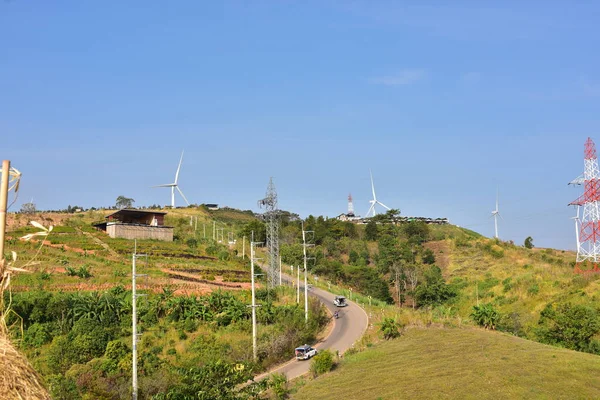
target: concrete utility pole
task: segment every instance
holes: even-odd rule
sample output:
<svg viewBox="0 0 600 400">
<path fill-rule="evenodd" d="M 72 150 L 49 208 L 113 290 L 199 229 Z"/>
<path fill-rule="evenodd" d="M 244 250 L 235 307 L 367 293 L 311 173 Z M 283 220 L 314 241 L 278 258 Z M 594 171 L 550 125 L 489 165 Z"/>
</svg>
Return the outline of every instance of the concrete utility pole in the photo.
<svg viewBox="0 0 600 400">
<path fill-rule="evenodd" d="M 280 254 L 279 259 L 279 284 L 281 287 L 282 283 L 282 259 Z"/>
<path fill-rule="evenodd" d="M 243 236 L 243 245 L 242 254 L 242 258 L 245 259 L 245 236 Z"/>
<path fill-rule="evenodd" d="M 2 175 L 0 183 L 0 262 L 4 259 L 5 231 L 6 227 L 7 199 L 8 199 L 8 185 L 10 177 L 10 160 L 3 160 L 2 165 Z"/>
<path fill-rule="evenodd" d="M 252 311 L 252 332 L 253 354 L 253 359 L 256 363 L 257 359 L 257 332 L 256 309 L 257 306 L 255 300 L 255 280 L 254 263 L 256 259 L 254 251 L 255 242 L 251 242 L 251 282 L 252 304 L 251 303 Z"/>
<path fill-rule="evenodd" d="M 299 304 L 300 298 L 300 266 L 298 266 L 297 269 L 297 304 Z"/>
<path fill-rule="evenodd" d="M 134 243 L 134 253 L 132 257 L 132 374 L 133 400 L 137 400 L 138 396 L 137 363 L 137 345 L 140 335 L 137 331 L 137 298 L 143 296 L 143 294 L 138 295 L 136 291 L 136 278 L 139 277 L 146 276 L 146 274 L 136 274 L 136 261 L 137 257 L 146 257 L 146 255 L 141 254 L 137 254 L 137 240 Z"/>
<path fill-rule="evenodd" d="M 306 243 L 306 233 L 309 232 L 313 232 L 311 231 L 305 231 L 302 223 L 303 252 L 304 260 L 304 280 L 305 302 L 305 321 L 308 322 L 308 295 L 307 274 L 308 276 L 307 267 L 307 246 L 311 246 Z"/>
<path fill-rule="evenodd" d="M 213 221 L 213 240 L 216 240 L 216 221 Z"/>
</svg>

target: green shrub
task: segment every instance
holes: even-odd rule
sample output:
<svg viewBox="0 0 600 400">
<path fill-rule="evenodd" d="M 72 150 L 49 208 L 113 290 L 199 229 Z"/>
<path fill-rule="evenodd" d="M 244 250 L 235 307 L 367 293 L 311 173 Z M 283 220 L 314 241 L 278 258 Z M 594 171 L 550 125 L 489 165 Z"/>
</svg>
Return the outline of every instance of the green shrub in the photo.
<svg viewBox="0 0 600 400">
<path fill-rule="evenodd" d="M 538 283 L 535 283 L 529 287 L 527 291 L 529 295 L 534 295 L 538 294 L 540 289 Z"/>
<path fill-rule="evenodd" d="M 315 356 L 311 362 L 310 370 L 313 376 L 317 376 L 325 373 L 330 371 L 333 367 L 334 363 L 333 358 L 333 354 L 330 350 L 326 349 L 321 351 Z"/>
<path fill-rule="evenodd" d="M 401 334 L 400 330 L 402 327 L 401 323 L 394 318 L 389 317 L 384 319 L 380 324 L 380 331 L 383 335 L 384 339 L 388 340 L 396 338 L 400 336 Z"/>
<path fill-rule="evenodd" d="M 454 287 L 445 283 L 441 274 L 441 270 L 436 266 L 431 266 L 425 273 L 425 282 L 416 287 L 415 294 L 416 299 L 419 306 L 433 306 L 442 304 L 452 299 L 457 296 L 457 292 Z"/>
<path fill-rule="evenodd" d="M 536 334 L 541 342 L 549 344 L 558 345 L 569 349 L 588 352 L 594 352 L 597 348 L 592 338 L 600 332 L 600 318 L 597 309 L 586 305 L 574 305 L 570 303 L 564 303 L 556 305 L 549 303 L 541 313 Z"/>
<path fill-rule="evenodd" d="M 479 305 L 473 306 L 473 310 L 470 316 L 478 325 L 488 329 L 494 330 L 500 318 L 500 314 L 495 309 L 492 304 L 483 304 Z"/>
<path fill-rule="evenodd" d="M 287 377 L 282 373 L 275 373 L 270 376 L 268 385 L 272 390 L 278 400 L 282 400 L 287 398 L 290 392 L 288 388 L 288 384 Z"/>
<path fill-rule="evenodd" d="M 196 331 L 197 327 L 197 323 L 194 319 L 190 318 L 187 318 L 184 323 L 184 331 L 192 333 L 192 332 Z"/>
<path fill-rule="evenodd" d="M 426 249 L 423 254 L 422 260 L 424 264 L 428 264 L 430 265 L 435 264 L 435 260 L 436 262 L 435 256 L 432 250 L 430 249 Z"/>
<path fill-rule="evenodd" d="M 512 278 L 510 277 L 509 277 L 502 281 L 503 287 L 503 292 L 505 293 L 509 291 L 513 288 Z"/>
<path fill-rule="evenodd" d="M 50 332 L 50 329 L 47 324 L 33 323 L 26 331 L 24 337 L 24 343 L 29 346 L 34 347 L 38 347 L 50 342 L 52 340 L 52 336 Z"/>
</svg>

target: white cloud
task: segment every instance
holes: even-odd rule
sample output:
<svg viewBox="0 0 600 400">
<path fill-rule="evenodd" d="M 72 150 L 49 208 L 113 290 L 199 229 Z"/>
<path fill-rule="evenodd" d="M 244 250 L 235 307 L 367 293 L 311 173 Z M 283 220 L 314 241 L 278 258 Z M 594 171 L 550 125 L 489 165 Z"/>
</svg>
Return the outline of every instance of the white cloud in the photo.
<svg viewBox="0 0 600 400">
<path fill-rule="evenodd" d="M 371 78 L 370 81 L 371 83 L 391 86 L 404 85 L 408 85 L 413 84 L 424 78 L 426 74 L 425 70 L 421 69 L 404 69 L 393 75 Z"/>
</svg>

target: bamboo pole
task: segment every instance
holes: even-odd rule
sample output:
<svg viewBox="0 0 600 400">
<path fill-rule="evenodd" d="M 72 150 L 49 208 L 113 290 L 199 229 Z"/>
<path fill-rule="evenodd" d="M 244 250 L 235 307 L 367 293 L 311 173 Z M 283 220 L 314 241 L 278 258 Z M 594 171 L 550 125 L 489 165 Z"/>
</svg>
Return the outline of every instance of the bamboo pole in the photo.
<svg viewBox="0 0 600 400">
<path fill-rule="evenodd" d="M 4 260 L 4 250 L 5 238 L 7 210 L 8 188 L 9 179 L 10 175 L 10 160 L 3 160 L 2 165 L 2 175 L 0 183 L 0 261 Z"/>
</svg>

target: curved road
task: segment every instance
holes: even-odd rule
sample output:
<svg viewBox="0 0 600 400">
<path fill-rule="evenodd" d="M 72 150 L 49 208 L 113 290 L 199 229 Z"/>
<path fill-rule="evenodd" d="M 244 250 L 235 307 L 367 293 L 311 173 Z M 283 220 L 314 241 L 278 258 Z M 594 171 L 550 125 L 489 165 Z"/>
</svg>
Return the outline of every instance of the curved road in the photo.
<svg viewBox="0 0 600 400">
<path fill-rule="evenodd" d="M 309 295 L 317 297 L 329 310 L 332 313 L 339 309 L 339 318 L 334 321 L 334 326 L 329 335 L 321 342 L 314 346 L 319 350 L 329 349 L 334 353 L 337 351 L 342 354 L 361 338 L 368 326 L 368 317 L 365 311 L 352 301 L 347 300 L 349 306 L 339 308 L 333 305 L 335 295 L 319 288 L 313 287 L 309 290 Z M 298 361 L 294 358 L 286 363 L 256 377 L 255 382 L 262 379 L 273 373 L 283 373 L 290 380 L 300 376 L 308 372 L 310 367 L 310 360 L 302 361 Z M 298 347 L 305 343 L 298 343 Z"/>
</svg>

